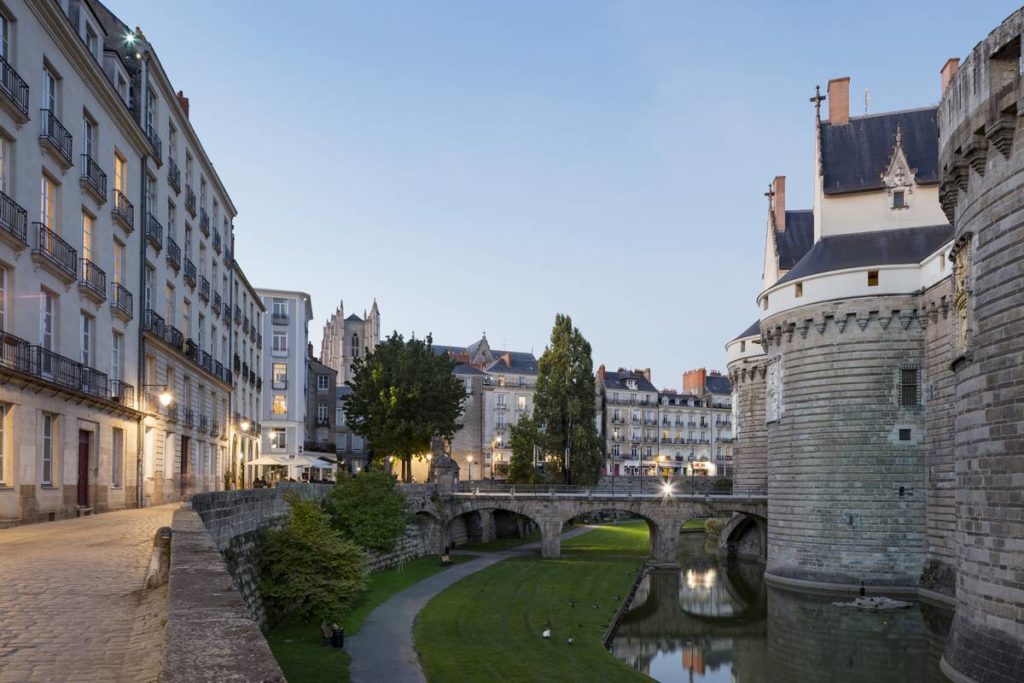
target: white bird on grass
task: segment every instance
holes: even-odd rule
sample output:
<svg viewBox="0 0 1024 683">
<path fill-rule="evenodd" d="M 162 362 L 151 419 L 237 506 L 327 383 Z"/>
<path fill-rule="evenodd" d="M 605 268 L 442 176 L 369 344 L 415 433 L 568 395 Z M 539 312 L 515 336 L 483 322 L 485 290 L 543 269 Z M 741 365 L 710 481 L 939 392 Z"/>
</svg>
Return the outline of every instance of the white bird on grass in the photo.
<svg viewBox="0 0 1024 683">
<path fill-rule="evenodd" d="M 549 629 L 545 629 L 542 633 L 542 638 L 546 639 L 550 638 L 551 634 L 551 630 L 548 628 Z"/>
</svg>

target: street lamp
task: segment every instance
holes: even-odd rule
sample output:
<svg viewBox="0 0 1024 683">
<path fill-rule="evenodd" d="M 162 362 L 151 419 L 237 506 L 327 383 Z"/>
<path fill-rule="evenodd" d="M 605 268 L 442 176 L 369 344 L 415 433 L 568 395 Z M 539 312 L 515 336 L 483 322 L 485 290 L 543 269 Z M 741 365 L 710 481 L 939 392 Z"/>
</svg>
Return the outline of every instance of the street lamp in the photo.
<svg viewBox="0 0 1024 683">
<path fill-rule="evenodd" d="M 144 384 L 142 389 L 151 388 L 159 388 L 160 392 L 157 396 L 159 403 L 164 407 L 168 407 L 173 401 L 173 397 L 167 384 L 157 385 L 153 384 L 149 385 Z"/>
<path fill-rule="evenodd" d="M 241 431 L 246 433 L 250 430 L 251 425 L 249 421 L 244 418 L 240 423 L 240 427 Z"/>
</svg>

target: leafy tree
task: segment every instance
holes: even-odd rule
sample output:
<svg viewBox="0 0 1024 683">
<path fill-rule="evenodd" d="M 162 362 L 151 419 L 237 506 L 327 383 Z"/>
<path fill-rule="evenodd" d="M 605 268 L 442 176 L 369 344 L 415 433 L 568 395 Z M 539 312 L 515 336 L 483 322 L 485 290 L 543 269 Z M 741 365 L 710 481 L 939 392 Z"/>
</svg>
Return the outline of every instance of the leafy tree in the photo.
<svg viewBox="0 0 1024 683">
<path fill-rule="evenodd" d="M 339 532 L 331 528 L 328 515 L 318 501 L 292 496 L 289 500 L 289 511 L 286 526 L 267 531 L 262 549 L 260 589 L 265 606 L 272 621 L 279 621 L 289 617 L 310 620 L 338 621 L 366 587 L 366 556 L 364 551 L 352 541 L 343 538 Z"/>
<path fill-rule="evenodd" d="M 602 447 L 596 424 L 596 394 L 591 346 L 572 322 L 570 316 L 557 314 L 549 343 L 539 360 L 537 385 L 533 416 L 540 431 L 540 439 L 545 457 L 545 475 L 559 474 L 566 483 L 583 484 L 595 484 L 600 476 L 603 460 Z M 564 470 L 564 454 L 568 447 L 570 455 L 569 471 Z"/>
<path fill-rule="evenodd" d="M 397 539 L 404 531 L 406 523 L 405 508 L 405 497 L 396 487 L 395 477 L 381 469 L 361 473 L 355 477 L 339 479 L 334 486 L 326 503 L 333 528 L 340 532 L 343 537 L 354 542 L 363 548 L 379 552 L 387 552 L 393 549 Z"/>
<path fill-rule="evenodd" d="M 536 421 L 530 416 L 524 416 L 510 428 L 510 445 L 512 452 L 509 465 L 508 481 L 512 483 L 535 483 L 537 479 L 534 463 L 534 447 L 541 444 L 541 436 Z"/>
<path fill-rule="evenodd" d="M 346 418 L 353 432 L 365 438 L 372 444 L 374 457 L 379 463 L 386 455 L 394 455 L 402 464 L 402 481 L 411 481 L 411 460 L 414 455 L 426 453 L 429 449 L 431 438 L 436 435 L 449 439 L 457 432 L 465 394 L 463 386 L 452 373 L 455 364 L 444 355 L 433 352 L 431 335 L 424 340 L 407 339 L 395 332 L 371 352 L 355 361 L 353 379 L 346 383 L 354 390 L 345 407 Z"/>
</svg>

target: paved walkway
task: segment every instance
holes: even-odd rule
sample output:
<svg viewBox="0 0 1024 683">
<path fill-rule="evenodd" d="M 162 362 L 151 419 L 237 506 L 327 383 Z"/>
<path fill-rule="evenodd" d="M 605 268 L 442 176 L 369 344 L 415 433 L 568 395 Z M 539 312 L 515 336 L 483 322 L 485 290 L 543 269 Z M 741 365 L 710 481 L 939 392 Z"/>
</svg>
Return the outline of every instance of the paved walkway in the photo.
<svg viewBox="0 0 1024 683">
<path fill-rule="evenodd" d="M 162 648 L 162 632 L 167 590 L 143 591 L 143 585 L 157 528 L 169 525 L 175 504 L 138 510 L 122 511 L 75 519 L 28 525 L 0 530 L 0 683 L 47 682 L 143 682 L 156 680 Z"/>
<path fill-rule="evenodd" d="M 416 615 L 436 595 L 451 585 L 466 577 L 505 559 L 528 554 L 540 547 L 538 543 L 532 543 L 509 550 L 482 554 L 479 558 L 450 568 L 421 581 L 398 593 L 380 605 L 368 615 L 358 634 L 346 639 L 346 648 L 352 657 L 350 676 L 352 683 L 377 683 L 382 680 L 391 683 L 425 683 L 426 679 L 420 666 L 414 645 L 413 626 Z M 588 526 L 569 531 L 562 535 L 563 541 L 591 530 Z"/>
</svg>

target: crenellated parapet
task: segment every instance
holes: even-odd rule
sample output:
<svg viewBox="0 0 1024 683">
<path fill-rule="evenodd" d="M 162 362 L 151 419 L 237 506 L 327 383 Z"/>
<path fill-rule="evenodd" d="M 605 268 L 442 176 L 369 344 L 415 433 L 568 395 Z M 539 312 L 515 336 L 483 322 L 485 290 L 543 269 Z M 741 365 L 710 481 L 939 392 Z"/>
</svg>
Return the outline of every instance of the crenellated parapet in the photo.
<svg viewBox="0 0 1024 683">
<path fill-rule="evenodd" d="M 835 334 L 840 335 L 868 332 L 875 328 L 882 332 L 900 333 L 910 331 L 912 327 L 924 331 L 929 323 L 928 313 L 921 306 L 918 297 L 905 298 L 903 302 L 891 301 L 897 297 L 885 297 L 884 299 L 852 300 L 839 307 L 818 306 L 786 311 L 782 314 L 768 319 L 763 324 L 763 337 L 766 349 L 778 350 L 793 341 L 794 337 L 803 340 Z"/>
</svg>

